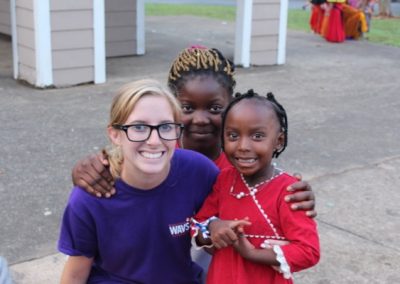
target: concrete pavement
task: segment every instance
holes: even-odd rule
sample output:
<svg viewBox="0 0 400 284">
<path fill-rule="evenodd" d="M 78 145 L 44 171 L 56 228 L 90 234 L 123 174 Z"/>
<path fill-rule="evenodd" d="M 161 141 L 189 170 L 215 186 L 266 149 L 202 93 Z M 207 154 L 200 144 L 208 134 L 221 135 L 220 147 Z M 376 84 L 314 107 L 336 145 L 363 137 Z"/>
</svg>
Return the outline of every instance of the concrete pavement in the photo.
<svg viewBox="0 0 400 284">
<path fill-rule="evenodd" d="M 297 283 L 400 283 L 400 250 L 397 245 L 400 235 L 399 193 L 400 177 L 398 170 L 400 166 L 399 98 L 400 49 L 362 41 L 347 41 L 341 44 L 331 44 L 314 34 L 288 31 L 287 63 L 282 66 L 256 67 L 237 70 L 237 92 L 252 88 L 261 93 L 273 91 L 288 111 L 289 123 L 289 146 L 277 163 L 290 172 L 297 171 L 310 181 L 317 197 L 318 220 L 322 249 L 322 259 L 316 267 L 296 275 Z M 146 56 L 107 59 L 107 83 L 102 85 L 85 85 L 62 89 L 37 90 L 12 80 L 11 44 L 7 38 L 0 38 L 0 154 L 0 254 L 7 258 L 16 283 L 57 283 L 65 257 L 57 253 L 56 246 L 60 218 L 71 187 L 70 170 L 77 159 L 89 153 L 96 152 L 107 143 L 105 129 L 112 92 L 125 82 L 148 76 L 166 82 L 169 64 L 181 49 L 191 44 L 201 44 L 217 47 L 229 56 L 233 56 L 234 24 L 194 17 L 149 17 L 146 21 Z"/>
</svg>

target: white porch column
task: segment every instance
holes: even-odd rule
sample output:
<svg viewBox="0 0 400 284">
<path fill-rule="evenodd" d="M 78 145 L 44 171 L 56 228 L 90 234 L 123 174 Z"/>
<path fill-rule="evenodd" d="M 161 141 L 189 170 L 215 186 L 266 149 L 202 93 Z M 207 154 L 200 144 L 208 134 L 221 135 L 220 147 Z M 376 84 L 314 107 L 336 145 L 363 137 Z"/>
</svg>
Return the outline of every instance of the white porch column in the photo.
<svg viewBox="0 0 400 284">
<path fill-rule="evenodd" d="M 39 87 L 45 87 L 53 85 L 52 66 L 52 57 L 51 38 L 50 15 L 50 5 L 49 0 L 34 0 L 34 6 L 33 8 L 34 18 L 35 47 L 36 53 L 36 81 L 35 85 Z"/>
<path fill-rule="evenodd" d="M 236 17 L 235 47 L 234 58 L 234 62 L 236 65 L 240 65 L 246 68 L 250 66 L 250 59 L 251 37 L 252 11 L 253 5 L 253 0 L 237 0 Z"/>
<path fill-rule="evenodd" d="M 280 65 L 285 63 L 286 59 L 286 51 L 287 31 L 288 9 L 288 0 L 281 0 L 280 5 L 279 25 L 278 44 L 277 64 Z"/>
<path fill-rule="evenodd" d="M 17 36 L 16 19 L 16 5 L 15 0 L 11 0 L 10 3 L 11 24 L 11 28 L 12 46 L 13 66 L 13 78 L 17 80 L 19 72 L 18 67 L 18 53 L 17 46 L 18 46 L 17 42 L 18 34 Z"/>
<path fill-rule="evenodd" d="M 50 15 L 49 0 L 39 0 L 25 1 L 11 0 L 10 5 L 11 20 L 12 40 L 13 56 L 14 78 L 26 81 L 35 86 L 42 88 L 53 85 L 51 46 Z"/>
<path fill-rule="evenodd" d="M 106 80 L 106 65 L 105 42 L 105 7 L 104 0 L 93 0 L 93 16 L 94 38 L 94 84 L 104 83 Z"/>
<path fill-rule="evenodd" d="M 136 54 L 141 55 L 145 54 L 145 5 L 144 0 L 137 0 L 136 7 L 137 14 L 136 17 L 136 24 L 137 28 L 136 35 L 137 40 L 136 49 Z"/>
</svg>

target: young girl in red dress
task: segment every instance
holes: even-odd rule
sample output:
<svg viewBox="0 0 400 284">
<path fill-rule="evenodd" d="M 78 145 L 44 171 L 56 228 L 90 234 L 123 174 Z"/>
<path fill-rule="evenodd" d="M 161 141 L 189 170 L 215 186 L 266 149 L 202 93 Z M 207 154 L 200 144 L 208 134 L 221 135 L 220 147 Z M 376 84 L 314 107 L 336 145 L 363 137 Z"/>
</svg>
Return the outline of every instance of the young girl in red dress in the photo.
<svg viewBox="0 0 400 284">
<path fill-rule="evenodd" d="M 272 159 L 277 157 L 286 149 L 288 124 L 285 110 L 270 93 L 265 97 L 260 96 L 251 91 L 233 100 L 226 109 L 222 122 L 222 141 L 225 154 L 233 166 L 222 170 L 214 186 L 213 192 L 208 196 L 201 209 L 192 220 L 192 231 L 196 244 L 200 246 L 213 246 L 215 249 L 208 273 L 207 283 L 241 283 L 292 283 L 292 273 L 315 265 L 320 260 L 319 239 L 315 222 L 302 211 L 293 211 L 284 200 L 287 193 L 286 188 L 297 180 L 274 165 Z"/>
</svg>

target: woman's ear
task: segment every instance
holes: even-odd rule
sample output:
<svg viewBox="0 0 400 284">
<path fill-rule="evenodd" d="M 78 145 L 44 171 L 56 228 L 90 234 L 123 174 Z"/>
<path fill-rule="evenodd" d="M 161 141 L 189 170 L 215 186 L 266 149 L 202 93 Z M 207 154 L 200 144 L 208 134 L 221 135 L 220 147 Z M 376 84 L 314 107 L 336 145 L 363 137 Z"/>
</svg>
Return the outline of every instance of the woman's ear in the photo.
<svg viewBox="0 0 400 284">
<path fill-rule="evenodd" d="M 112 144 L 119 146 L 121 145 L 121 135 L 119 134 L 123 133 L 121 131 L 116 129 L 111 126 L 110 125 L 107 129 L 108 134 L 110 141 L 111 139 Z"/>
</svg>

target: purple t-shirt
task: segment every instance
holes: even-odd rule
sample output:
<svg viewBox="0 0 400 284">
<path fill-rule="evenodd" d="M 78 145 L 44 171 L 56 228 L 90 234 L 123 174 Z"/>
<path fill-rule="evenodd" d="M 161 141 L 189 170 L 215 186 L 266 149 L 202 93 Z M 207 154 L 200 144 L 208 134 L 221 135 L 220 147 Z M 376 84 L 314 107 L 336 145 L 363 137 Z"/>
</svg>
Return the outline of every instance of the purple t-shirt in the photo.
<svg viewBox="0 0 400 284">
<path fill-rule="evenodd" d="M 121 180 L 117 180 L 115 186 L 117 191 L 116 195 L 109 199 L 93 197 L 80 188 L 74 188 L 64 213 L 58 246 L 60 251 L 68 255 L 94 257 L 94 263 L 87 283 L 169 283 L 173 284 L 184 283 L 200 283 L 202 269 L 190 259 L 190 250 L 189 219 L 201 206 L 212 187 L 218 174 L 218 170 L 214 163 L 204 156 L 192 151 L 180 149 L 176 149 L 172 160 L 170 172 L 166 180 L 157 187 L 151 190 L 139 190 L 128 185 Z"/>
</svg>

